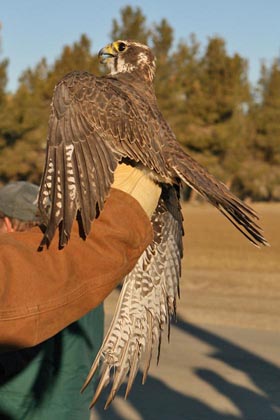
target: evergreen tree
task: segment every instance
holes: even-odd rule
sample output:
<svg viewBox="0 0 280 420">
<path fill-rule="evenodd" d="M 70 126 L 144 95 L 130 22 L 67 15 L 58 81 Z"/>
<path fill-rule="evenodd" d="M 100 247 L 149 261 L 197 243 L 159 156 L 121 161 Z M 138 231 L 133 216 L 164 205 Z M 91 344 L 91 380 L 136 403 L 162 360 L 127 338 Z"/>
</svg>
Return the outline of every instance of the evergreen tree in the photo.
<svg viewBox="0 0 280 420">
<path fill-rule="evenodd" d="M 82 34 L 78 42 L 76 42 L 71 46 L 65 46 L 62 51 L 61 56 L 56 60 L 54 64 L 51 68 L 48 75 L 48 80 L 47 87 L 50 93 L 52 94 L 55 84 L 64 76 L 68 73 L 75 70 L 80 71 L 87 71 L 95 74 L 99 74 L 99 65 L 97 56 L 93 56 L 91 52 L 91 42 L 89 38 L 84 34 Z"/>
<path fill-rule="evenodd" d="M 261 94 L 262 96 L 260 104 L 256 106 L 256 121 L 257 133 L 255 141 L 256 153 L 257 155 L 262 157 L 263 160 L 271 164 L 280 164 L 280 67 L 279 60 L 275 60 L 269 70 L 263 65 L 262 72 L 262 77 L 259 82 Z"/>
<path fill-rule="evenodd" d="M 174 91 L 174 83 L 171 54 L 170 53 L 173 42 L 173 30 L 165 18 L 158 24 L 155 23 L 151 31 L 151 46 L 155 55 L 157 68 L 155 79 L 155 88 L 157 97 L 161 110 L 168 119 L 168 114 L 172 101 L 171 97 Z"/>
<path fill-rule="evenodd" d="M 7 75 L 8 61 L 9 60 L 5 59 L 1 61 L 0 62 L 0 107 L 4 104 L 6 97 L 6 88 L 8 79 Z"/>
<path fill-rule="evenodd" d="M 126 6 L 120 10 L 120 20 L 114 19 L 112 23 L 112 28 L 110 36 L 113 41 L 120 39 L 124 40 L 128 39 L 140 42 L 146 44 L 148 43 L 150 32 L 146 25 L 146 18 L 139 7 L 134 9 L 130 6 Z"/>
<path fill-rule="evenodd" d="M 243 168 L 238 181 L 242 194 L 249 196 L 256 200 L 280 200 L 280 100 L 280 69 L 279 60 L 275 60 L 269 69 L 266 65 L 262 66 L 258 90 L 257 100 L 251 108 L 250 113 L 251 124 L 253 125 L 254 131 L 251 137 L 250 152 L 251 159 L 247 161 Z"/>
<path fill-rule="evenodd" d="M 247 74 L 247 61 L 237 54 L 229 55 L 226 50 L 225 41 L 219 37 L 210 37 L 204 52 L 194 34 L 174 45 L 174 36 L 173 29 L 165 18 L 149 26 L 140 8 L 126 6 L 120 10 L 119 18 L 112 21 L 111 39 L 130 39 L 149 44 L 157 57 L 157 69 L 155 81 L 155 88 L 160 108 L 175 133 L 178 140 L 191 154 L 243 198 L 251 197 L 256 200 L 280 200 L 280 62 L 275 60 L 270 67 L 263 66 L 259 85 L 258 94 L 255 98 L 251 95 Z M 0 60 L 0 182 L 5 182 L 9 180 L 24 179 L 39 183 L 45 157 L 45 148 L 50 104 L 55 84 L 68 72 L 76 70 L 83 70 L 98 74 L 105 69 L 99 66 L 97 56 L 90 54 L 91 42 L 85 34 L 72 45 L 63 47 L 60 57 L 51 65 L 44 58 L 33 68 L 29 68 L 21 75 L 17 91 L 13 94 L 6 93 L 8 60 Z"/>
<path fill-rule="evenodd" d="M 199 44 L 193 35 L 188 43 L 181 43 L 173 57 L 173 62 L 177 64 L 173 72 L 177 72 L 177 77 L 179 84 L 177 91 L 178 104 L 177 109 L 177 120 L 174 129 L 180 142 L 185 145 L 196 158 L 203 164 L 208 167 L 210 171 L 230 185 L 238 171 L 239 167 L 247 152 L 247 126 L 246 111 L 251 100 L 249 85 L 247 78 L 247 61 L 236 54 L 232 57 L 227 54 L 224 40 L 218 37 L 210 38 L 204 54 L 201 53 Z"/>
<path fill-rule="evenodd" d="M 6 88 L 8 79 L 7 72 L 8 64 L 8 60 L 6 59 L 4 59 L 0 61 L 0 107 L 3 106 L 4 103 L 6 98 Z M 0 23 L 0 56 L 1 54 L 1 21 Z"/>
<path fill-rule="evenodd" d="M 25 179 L 39 184 L 44 163 L 48 121 L 50 109 L 50 105 L 54 87 L 57 82 L 68 72 L 76 70 L 82 70 L 97 73 L 98 69 L 98 61 L 96 56 L 92 56 L 90 50 L 90 42 L 86 35 L 82 35 L 79 41 L 70 46 L 65 46 L 60 57 L 55 62 L 52 66 L 48 65 L 46 59 L 43 58 L 34 69 L 27 69 L 21 76 L 18 90 L 10 99 L 5 108 L 0 115 L 0 133 L 2 133 L 0 172 L 0 176 L 4 182 L 10 179 L 16 180 L 21 179 Z"/>
</svg>

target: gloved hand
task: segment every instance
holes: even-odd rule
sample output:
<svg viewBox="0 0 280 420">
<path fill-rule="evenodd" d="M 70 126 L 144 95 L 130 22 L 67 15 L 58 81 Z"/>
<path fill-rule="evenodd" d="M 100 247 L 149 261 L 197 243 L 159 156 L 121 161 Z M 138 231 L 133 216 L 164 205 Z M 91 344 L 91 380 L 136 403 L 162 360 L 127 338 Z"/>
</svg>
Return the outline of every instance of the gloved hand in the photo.
<svg viewBox="0 0 280 420">
<path fill-rule="evenodd" d="M 118 189 L 129 194 L 138 201 L 141 206 L 150 219 L 157 206 L 161 192 L 161 187 L 152 180 L 148 173 L 142 170 L 123 163 L 118 165 L 114 173 L 114 181 L 112 185 L 112 188 Z"/>
</svg>

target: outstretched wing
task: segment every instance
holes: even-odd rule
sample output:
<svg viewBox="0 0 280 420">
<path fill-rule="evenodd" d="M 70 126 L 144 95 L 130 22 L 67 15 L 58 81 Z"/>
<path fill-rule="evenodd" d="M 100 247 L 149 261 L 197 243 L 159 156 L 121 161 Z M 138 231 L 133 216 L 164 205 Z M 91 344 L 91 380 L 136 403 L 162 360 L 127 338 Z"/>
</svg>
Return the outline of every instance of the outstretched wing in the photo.
<svg viewBox="0 0 280 420">
<path fill-rule="evenodd" d="M 118 162 L 124 158 L 140 163 L 158 175 L 159 180 L 169 183 L 176 182 L 179 177 L 216 207 L 250 240 L 255 244 L 268 245 L 259 227 L 254 221 L 258 218 L 255 212 L 240 200 L 187 154 L 183 152 L 174 135 L 158 109 L 153 92 L 137 87 L 137 81 L 108 77 L 98 78 L 88 73 L 74 72 L 66 76 L 56 87 L 51 107 L 46 162 L 39 195 L 39 207 L 46 220 L 47 226 L 41 246 L 50 243 L 58 226 L 60 231 L 60 246 L 63 247 L 69 239 L 73 220 L 77 217 L 83 237 L 89 233 L 91 222 L 101 210 L 113 180 L 113 173 Z M 50 204 L 50 212 L 45 211 Z"/>
<path fill-rule="evenodd" d="M 60 230 L 60 246 L 63 247 L 69 239 L 73 221 L 77 214 L 83 236 L 89 234 L 91 222 L 102 208 L 113 179 L 113 173 L 118 162 L 124 157 L 131 159 L 136 162 L 140 161 L 149 168 L 164 176 L 166 172 L 164 163 L 160 152 L 161 146 L 158 140 L 159 123 L 149 127 L 148 120 L 150 106 L 134 94 L 133 99 L 129 94 L 129 88 L 126 93 L 119 87 L 119 83 L 116 79 L 106 78 L 99 78 L 85 72 L 72 72 L 59 82 L 55 89 L 50 113 L 46 163 L 39 195 L 39 207 L 46 221 L 47 226 L 41 246 L 50 243 L 58 226 Z M 47 215 L 46 208 L 51 207 Z"/>
<path fill-rule="evenodd" d="M 161 335 L 165 325 L 168 324 L 168 335 L 169 337 L 170 320 L 172 316 L 176 315 L 176 299 L 179 292 L 179 280 L 181 273 L 182 243 L 182 219 L 176 196 L 177 205 L 174 212 L 180 216 L 176 219 L 167 209 L 166 203 L 161 199 L 152 220 L 154 231 L 154 241 L 145 251 L 138 261 L 135 267 L 125 278 L 113 320 L 99 352 L 93 364 L 83 389 L 87 386 L 100 364 L 102 364 L 102 372 L 100 381 L 91 404 L 93 406 L 104 388 L 112 379 L 112 387 L 106 403 L 106 408 L 112 401 L 128 374 L 126 393 L 127 397 L 139 368 L 140 361 L 144 358 L 143 384 L 147 376 L 154 347 L 157 346 L 159 359 L 161 339 Z M 171 199 L 176 194 L 173 189 L 170 193 Z"/>
<path fill-rule="evenodd" d="M 269 245 L 265 238 L 261 229 L 256 222 L 259 218 L 255 211 L 231 192 L 223 183 L 219 181 L 190 156 L 184 153 L 182 149 L 178 143 L 173 142 L 169 150 L 167 160 L 167 164 L 172 166 L 177 175 L 180 179 L 205 198 L 223 214 L 248 240 L 258 247 L 261 245 Z"/>
</svg>

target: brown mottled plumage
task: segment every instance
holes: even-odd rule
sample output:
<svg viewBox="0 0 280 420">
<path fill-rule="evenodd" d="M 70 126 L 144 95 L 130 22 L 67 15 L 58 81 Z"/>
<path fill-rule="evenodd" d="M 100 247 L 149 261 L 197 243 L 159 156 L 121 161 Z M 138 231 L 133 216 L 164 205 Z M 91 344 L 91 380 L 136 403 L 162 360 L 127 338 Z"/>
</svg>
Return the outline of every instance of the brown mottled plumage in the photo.
<svg viewBox="0 0 280 420">
<path fill-rule="evenodd" d="M 217 208 L 255 245 L 267 244 L 256 222 L 257 216 L 253 210 L 230 192 L 226 186 L 217 180 L 193 159 L 183 151 L 171 129 L 159 111 L 152 83 L 155 71 L 155 58 L 147 46 L 132 41 L 117 41 L 102 49 L 99 54 L 101 59 L 110 69 L 109 75 L 100 78 L 85 72 L 73 72 L 65 76 L 56 86 L 51 107 L 46 163 L 39 196 L 39 206 L 48 221 L 41 247 L 50 243 L 58 227 L 60 232 L 59 246 L 63 247 L 69 239 L 73 221 L 77 218 L 82 235 L 86 237 L 90 230 L 91 222 L 102 209 L 113 180 L 113 173 L 118 163 L 122 161 L 145 168 L 163 188 L 161 200 L 153 218 L 155 237 L 153 244 L 146 250 L 134 269 L 126 278 L 115 318 L 86 383 L 88 383 L 101 359 L 105 370 L 97 392 L 97 396 L 108 382 L 112 366 L 114 381 L 108 404 L 112 400 L 125 375 L 130 372 L 128 391 L 138 368 L 139 360 L 145 350 L 147 355 L 147 371 L 153 346 L 159 339 L 161 330 L 174 310 L 180 273 L 180 261 L 182 254 L 182 222 L 177 196 L 182 181 L 198 192 Z M 52 207 L 48 218 L 46 208 L 50 202 Z M 136 306 L 127 304 L 129 295 Z"/>
<path fill-rule="evenodd" d="M 179 280 L 181 273 L 181 260 L 183 253 L 182 239 L 183 231 L 181 214 L 178 194 L 174 188 L 164 186 L 162 196 L 152 218 L 152 222 L 154 230 L 154 239 L 139 259 L 133 270 L 125 277 L 112 322 L 101 347 L 90 370 L 83 389 L 88 385 L 100 364 L 102 364 L 101 378 L 91 404 L 93 407 L 104 387 L 112 380 L 112 387 L 106 403 L 105 408 L 111 403 L 120 386 L 128 375 L 125 397 L 129 393 L 138 370 L 142 358 L 144 363 L 142 384 L 146 380 L 154 347 L 157 346 L 157 359 L 159 360 L 161 340 L 161 334 L 166 323 L 168 327 L 168 337 L 169 339 L 171 317 L 176 317 L 176 301 L 179 294 Z M 173 210 L 169 211 L 171 205 Z"/>
</svg>

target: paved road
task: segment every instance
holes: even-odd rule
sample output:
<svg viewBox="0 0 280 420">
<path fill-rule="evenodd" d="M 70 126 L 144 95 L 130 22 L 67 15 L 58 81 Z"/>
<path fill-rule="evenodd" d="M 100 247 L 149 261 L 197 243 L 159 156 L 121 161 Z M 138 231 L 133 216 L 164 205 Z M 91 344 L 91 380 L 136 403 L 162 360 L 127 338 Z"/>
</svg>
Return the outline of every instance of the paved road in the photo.
<svg viewBox="0 0 280 420">
<path fill-rule="evenodd" d="M 179 311 L 179 318 L 177 324 L 173 325 L 170 345 L 163 339 L 161 357 L 159 367 L 153 362 L 150 370 L 150 374 L 145 385 L 141 385 L 141 378 L 139 374 L 127 402 L 123 401 L 124 388 L 120 391 L 118 396 L 107 411 L 103 410 L 104 400 L 99 402 L 92 414 L 92 420 L 219 420 L 233 420 L 237 419 L 252 420 L 280 420 L 280 331 L 207 324 L 194 324 L 187 320 L 183 310 Z M 112 313 L 117 294 L 115 293 L 107 304 L 107 312 L 109 319 Z"/>
</svg>

